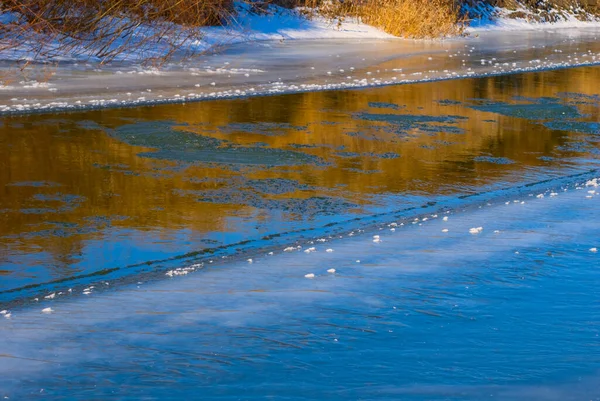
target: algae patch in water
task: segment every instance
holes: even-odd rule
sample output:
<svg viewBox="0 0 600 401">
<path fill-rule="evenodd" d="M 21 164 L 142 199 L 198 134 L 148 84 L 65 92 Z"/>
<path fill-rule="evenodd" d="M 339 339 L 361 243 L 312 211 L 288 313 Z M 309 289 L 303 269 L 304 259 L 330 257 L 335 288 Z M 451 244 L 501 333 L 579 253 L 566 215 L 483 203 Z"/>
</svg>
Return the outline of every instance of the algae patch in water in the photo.
<svg viewBox="0 0 600 401">
<path fill-rule="evenodd" d="M 463 134 L 464 130 L 456 126 L 457 122 L 468 119 L 466 117 L 446 115 L 438 116 L 420 115 L 398 114 L 357 113 L 354 117 L 363 120 L 388 124 L 382 129 L 386 132 L 394 134 L 401 137 L 405 137 L 409 135 L 411 131 L 415 131 L 428 134 L 433 134 L 443 132 L 457 134 Z"/>
<path fill-rule="evenodd" d="M 353 152 L 336 152 L 335 155 L 340 157 L 347 158 L 364 158 L 387 159 L 395 159 L 401 156 L 396 153 L 392 152 L 380 153 L 365 152 L 361 153 Z"/>
<path fill-rule="evenodd" d="M 514 161 L 505 157 L 482 156 L 479 156 L 474 158 L 475 163 L 476 162 L 482 162 L 496 164 L 505 165 L 512 164 L 516 163 Z"/>
<path fill-rule="evenodd" d="M 546 127 L 553 130 L 565 131 L 582 133 L 587 134 L 600 134 L 600 123 L 596 122 L 572 121 L 553 121 L 542 124 Z"/>
<path fill-rule="evenodd" d="M 562 92 L 557 94 L 558 97 L 567 101 L 570 103 L 579 104 L 584 104 L 597 106 L 600 102 L 600 95 L 590 95 L 578 93 L 568 92 Z"/>
<path fill-rule="evenodd" d="M 175 193 L 181 196 L 195 196 L 197 201 L 202 202 L 221 204 L 229 204 L 247 206 L 265 210 L 278 210 L 303 218 L 311 219 L 320 216 L 347 213 L 352 209 L 357 209 L 358 205 L 346 201 L 340 198 L 323 196 L 315 196 L 307 198 L 269 198 L 252 191 L 242 190 L 235 188 L 223 188 L 219 190 L 196 191 L 192 190 L 176 190 Z"/>
<path fill-rule="evenodd" d="M 76 195 L 56 193 L 58 194 L 43 194 L 39 193 L 32 196 L 29 201 L 25 202 L 20 209 L 7 209 L 3 211 L 6 213 L 17 213 L 26 215 L 37 214 L 43 215 L 48 214 L 68 213 L 79 207 L 86 199 L 85 197 Z"/>
<path fill-rule="evenodd" d="M 37 201 L 46 202 L 58 202 L 68 204 L 83 202 L 85 198 L 81 196 L 69 194 L 63 194 L 57 193 L 59 194 L 37 194 L 32 197 Z"/>
<path fill-rule="evenodd" d="M 560 151 L 568 152 L 581 153 L 586 153 L 594 155 L 599 155 L 600 151 L 597 147 L 586 142 L 578 141 L 574 141 L 558 147 L 556 149 Z"/>
<path fill-rule="evenodd" d="M 452 106 L 459 105 L 463 104 L 459 101 L 450 99 L 444 99 L 442 100 L 438 100 L 437 103 L 442 106 Z"/>
<path fill-rule="evenodd" d="M 260 179 L 248 180 L 246 183 L 249 187 L 255 190 L 266 194 L 279 195 L 294 192 L 297 190 L 309 190 L 311 187 L 293 180 L 281 178 L 273 178 L 269 179 Z"/>
<path fill-rule="evenodd" d="M 569 119 L 581 117 L 581 115 L 576 107 L 559 103 L 558 99 L 550 98 L 542 98 L 538 99 L 526 99 L 527 103 L 511 103 L 487 101 L 483 101 L 478 104 L 467 106 L 475 110 L 503 115 L 510 117 L 527 119 L 532 120 L 542 120 Z"/>
<path fill-rule="evenodd" d="M 81 235 L 93 234 L 111 224 L 112 221 L 118 220 L 118 216 L 104 217 L 87 218 L 85 225 L 61 221 L 49 221 L 39 224 L 30 226 L 30 231 L 17 234 L 12 234 L 0 237 L 0 239 L 19 239 L 21 240 L 37 238 L 66 238 Z"/>
<path fill-rule="evenodd" d="M 49 188 L 60 187 L 62 184 L 57 183 L 49 181 L 23 181 L 19 182 L 14 182 L 7 184 L 6 185 L 6 186 L 17 187 L 44 187 Z"/>
<path fill-rule="evenodd" d="M 347 158 L 360 158 L 361 156 L 361 154 L 357 152 L 336 152 L 335 155 L 340 157 Z"/>
<path fill-rule="evenodd" d="M 272 166 L 285 165 L 312 164 L 321 165 L 325 164 L 321 159 L 315 156 L 299 152 L 261 146 L 253 146 L 249 147 L 239 146 L 231 142 L 194 133 L 175 128 L 176 123 L 167 121 L 149 122 L 125 125 L 109 131 L 109 135 L 120 141 L 133 146 L 138 146 L 155 149 L 153 151 L 141 152 L 138 156 L 156 159 L 193 163 L 197 162 L 245 165 L 263 165 Z"/>
<path fill-rule="evenodd" d="M 289 130 L 300 131 L 307 131 L 307 126 L 297 126 L 287 123 L 261 122 L 257 122 L 255 123 L 231 123 L 225 126 L 219 127 L 219 131 L 226 133 L 234 133 L 238 132 L 251 134 L 255 134 L 267 136 L 279 136 L 287 134 Z"/>
<path fill-rule="evenodd" d="M 596 122 L 581 121 L 575 120 L 583 116 L 576 105 L 587 104 L 597 105 L 598 98 L 571 93 L 565 93 L 558 97 L 543 97 L 539 98 L 519 97 L 514 97 L 513 100 L 518 103 L 510 103 L 480 100 L 475 100 L 476 104 L 468 106 L 476 110 L 495 113 L 506 116 L 531 120 L 536 120 L 547 128 L 559 131 L 575 132 L 587 134 L 600 134 L 600 124 Z"/>
<path fill-rule="evenodd" d="M 392 103 L 382 102 L 369 102 L 368 105 L 371 108 L 377 108 L 399 110 L 405 106 L 400 106 L 396 104 Z"/>
<path fill-rule="evenodd" d="M 401 114 L 389 114 L 367 113 L 357 113 L 354 117 L 362 120 L 380 122 L 405 126 L 408 128 L 418 128 L 421 126 L 425 126 L 436 123 L 439 124 L 446 124 L 444 123 L 454 124 L 461 120 L 465 120 L 467 117 L 457 116 L 451 116 L 447 115 L 441 116 L 417 115 Z"/>
</svg>

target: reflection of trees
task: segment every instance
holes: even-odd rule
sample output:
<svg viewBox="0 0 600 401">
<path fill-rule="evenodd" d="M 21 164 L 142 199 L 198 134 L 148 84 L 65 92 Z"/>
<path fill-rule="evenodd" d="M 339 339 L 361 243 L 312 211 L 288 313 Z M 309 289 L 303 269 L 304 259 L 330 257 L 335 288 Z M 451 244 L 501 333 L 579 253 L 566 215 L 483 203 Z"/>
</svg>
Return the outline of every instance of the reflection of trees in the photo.
<svg viewBox="0 0 600 401">
<path fill-rule="evenodd" d="M 17 247 L 26 253 L 47 252 L 53 258 L 45 263 L 56 269 L 66 269 L 81 256 L 86 238 L 101 238 L 104 229 L 110 224 L 125 228 L 151 229 L 157 227 L 187 227 L 203 232 L 223 229 L 223 217 L 238 209 L 225 205 L 202 205 L 174 194 L 172 188 L 194 188 L 184 177 L 169 172 L 153 171 L 155 164 L 151 160 L 137 157 L 140 148 L 135 149 L 111 139 L 104 132 L 78 129 L 76 120 L 103 117 L 98 113 L 67 115 L 58 122 L 39 116 L 6 119 L 0 134 L 0 236 L 6 246 Z M 36 200 L 33 195 L 40 194 L 74 194 L 83 197 L 83 201 L 73 204 L 61 202 Z M 202 174 L 206 176 L 219 176 L 218 169 L 205 169 Z M 7 183 L 38 182 L 39 186 L 12 186 Z M 113 216 L 125 216 L 117 221 L 102 221 Z M 41 213 L 36 209 L 52 209 L 55 213 Z M 57 182 L 60 186 L 44 185 Z M 25 208 L 30 213 L 18 213 Z"/>
<path fill-rule="evenodd" d="M 530 121 L 480 112 L 457 104 L 440 104 L 438 100 L 482 98 L 508 102 L 515 95 L 530 97 L 554 96 L 557 92 L 577 92 L 591 94 L 598 92 L 599 67 L 559 71 L 350 91 L 322 92 L 145 108 L 97 111 L 65 115 L 52 120 L 42 116 L 6 118 L 0 132 L 0 235 L 4 243 L 32 253 L 42 250 L 52 253 L 55 265 L 65 269 L 82 254 L 86 238 L 100 238 L 108 225 L 145 230 L 187 228 L 200 239 L 205 232 L 235 230 L 225 222 L 228 216 L 252 213 L 247 207 L 196 202 L 195 197 L 181 196 L 176 190 L 218 189 L 227 184 L 214 180 L 224 178 L 243 184 L 246 178 L 288 178 L 323 189 L 296 193 L 295 196 L 336 195 L 356 203 L 368 202 L 373 194 L 392 194 L 415 190 L 436 193 L 478 182 L 492 182 L 529 166 L 540 165 L 539 155 L 550 153 L 567 139 L 569 133 L 552 131 Z M 245 145 L 261 141 L 274 148 L 285 148 L 313 154 L 333 163 L 328 167 L 304 166 L 240 170 L 198 164 L 182 167 L 173 162 L 163 162 L 135 156 L 146 149 L 128 146 L 96 129 L 80 129 L 79 122 L 90 121 L 113 128 L 136 120 L 172 120 L 183 129 Z M 460 115 L 468 118 L 454 125 L 464 130 L 463 134 L 438 132 L 431 133 L 409 128 L 407 137 L 401 137 L 385 129 L 386 125 L 354 118 L 352 114 L 367 111 L 369 102 L 391 103 L 407 107 L 398 111 L 389 109 L 369 109 L 373 113 L 396 113 L 426 115 Z M 70 210 L 57 213 L 15 213 L 24 208 L 61 208 L 61 203 L 36 201 L 32 196 L 39 194 L 77 194 L 85 199 Z M 262 123 L 286 123 L 307 129 L 287 128 L 264 135 L 238 130 L 223 131 L 218 128 L 234 123 Z M 481 154 L 508 158 L 518 163 L 505 166 L 472 163 L 472 157 Z M 66 223 L 65 235 L 54 234 L 17 238 L 18 234 L 52 229 L 52 222 Z M 24 181 L 42 181 L 60 183 L 60 187 L 10 186 L 6 184 Z M 596 120 L 600 117 L 597 106 L 580 106 Z M 342 158 L 334 154 L 340 152 L 364 154 L 357 158 Z M 375 155 L 393 152 L 402 157 L 392 159 L 380 158 Z M 126 217 L 112 222 L 98 223 L 97 218 Z M 300 149 L 292 148 L 295 144 L 314 146 Z"/>
</svg>

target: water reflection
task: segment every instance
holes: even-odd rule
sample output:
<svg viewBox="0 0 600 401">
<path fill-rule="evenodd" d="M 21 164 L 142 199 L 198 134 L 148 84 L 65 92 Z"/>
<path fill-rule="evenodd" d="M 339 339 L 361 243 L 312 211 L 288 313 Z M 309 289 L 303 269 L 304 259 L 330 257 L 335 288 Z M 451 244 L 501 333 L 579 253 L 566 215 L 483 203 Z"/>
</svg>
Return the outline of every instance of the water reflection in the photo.
<svg viewBox="0 0 600 401">
<path fill-rule="evenodd" d="M 95 111 L 51 116 L 5 117 L 0 128 L 0 290 L 120 265 L 146 261 L 296 228 L 316 226 L 355 215 L 399 208 L 435 198 L 531 181 L 592 166 L 598 154 L 598 137 L 600 68 L 575 69 L 354 91 L 321 92 L 146 108 Z"/>
</svg>

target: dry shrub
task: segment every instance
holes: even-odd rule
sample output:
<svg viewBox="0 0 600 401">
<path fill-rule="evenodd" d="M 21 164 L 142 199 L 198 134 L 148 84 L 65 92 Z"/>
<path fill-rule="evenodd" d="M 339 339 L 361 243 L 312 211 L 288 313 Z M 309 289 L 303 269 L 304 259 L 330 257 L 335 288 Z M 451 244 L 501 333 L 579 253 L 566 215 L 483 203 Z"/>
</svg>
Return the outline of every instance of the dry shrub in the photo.
<svg viewBox="0 0 600 401">
<path fill-rule="evenodd" d="M 460 7 L 456 0 L 365 0 L 357 3 L 357 13 L 363 22 L 380 28 L 387 32 L 396 36 L 415 38 L 429 38 L 459 34 L 462 29 Z"/>
<path fill-rule="evenodd" d="M 141 55 L 167 57 L 177 51 L 186 39 L 199 39 L 197 27 L 221 24 L 230 16 L 233 9 L 233 0 L 0 0 L 0 11 L 10 12 L 14 19 L 0 27 L 0 50 L 23 49 L 35 54 L 39 58 L 49 58 L 54 55 L 66 52 L 85 53 L 106 61 L 126 51 L 133 52 L 138 51 Z"/>
<path fill-rule="evenodd" d="M 347 0 L 341 1 L 337 0 L 329 1 L 305 0 L 304 7 L 313 8 L 321 15 L 332 20 L 342 21 L 348 17 L 357 18 L 365 23 L 379 28 L 395 36 L 411 38 L 432 38 L 460 34 L 463 30 L 463 20 L 461 14 L 461 5 L 464 0 Z"/>
</svg>

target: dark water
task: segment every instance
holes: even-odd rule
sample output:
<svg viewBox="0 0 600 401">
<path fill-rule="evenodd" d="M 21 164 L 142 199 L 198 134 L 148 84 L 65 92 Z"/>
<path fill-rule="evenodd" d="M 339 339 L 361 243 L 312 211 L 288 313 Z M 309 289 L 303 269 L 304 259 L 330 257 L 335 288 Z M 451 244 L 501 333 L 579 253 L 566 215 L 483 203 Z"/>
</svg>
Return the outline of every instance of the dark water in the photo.
<svg viewBox="0 0 600 401">
<path fill-rule="evenodd" d="M 369 90 L 325 92 L 129 109 L 94 111 L 70 114 L 5 117 L 0 120 L 0 290 L 3 300 L 13 297 L 9 290 L 118 267 L 123 276 L 134 270 L 125 267 L 298 229 L 322 227 L 330 223 L 482 191 L 507 187 L 596 168 L 599 154 L 600 68 L 591 67 L 555 71 L 391 87 Z"/>
</svg>

